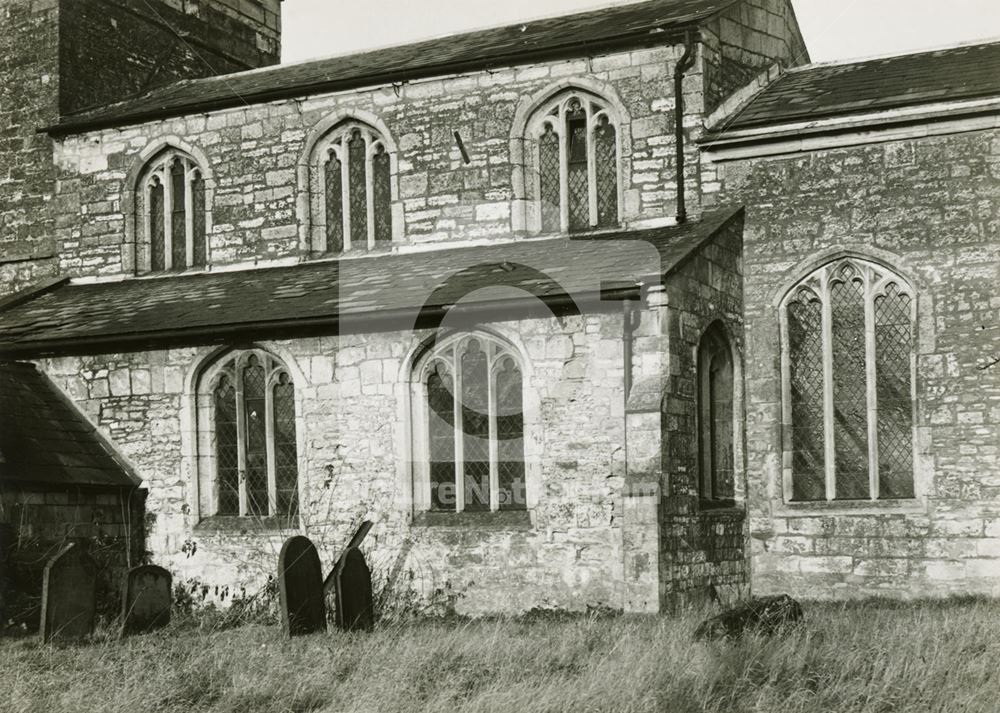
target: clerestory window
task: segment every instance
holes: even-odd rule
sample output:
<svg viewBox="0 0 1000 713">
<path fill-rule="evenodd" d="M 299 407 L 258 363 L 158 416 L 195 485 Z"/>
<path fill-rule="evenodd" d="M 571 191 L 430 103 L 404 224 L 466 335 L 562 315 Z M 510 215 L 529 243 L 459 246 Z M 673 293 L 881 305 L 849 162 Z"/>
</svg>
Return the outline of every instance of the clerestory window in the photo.
<svg viewBox="0 0 1000 713">
<path fill-rule="evenodd" d="M 179 271 L 206 265 L 208 261 L 208 243 L 206 233 L 206 191 L 202 168 L 188 155 L 173 148 L 156 156 L 146 168 L 138 185 L 139 229 L 141 237 L 137 244 L 139 251 L 137 266 L 139 272 Z"/>
<path fill-rule="evenodd" d="M 571 92 L 559 96 L 540 110 L 529 124 L 529 145 L 533 158 L 535 182 L 532 188 L 537 204 L 537 228 L 542 232 L 575 232 L 614 227 L 620 224 L 620 159 L 618 126 L 606 102 L 585 92 Z"/>
<path fill-rule="evenodd" d="M 338 126 L 321 144 L 316 167 L 318 188 L 321 196 L 316 224 L 324 227 L 314 237 L 313 253 L 321 254 L 337 254 L 348 251 L 367 250 L 390 245 L 392 240 L 391 156 L 386 141 L 376 130 L 362 123 L 351 121 Z"/>
</svg>

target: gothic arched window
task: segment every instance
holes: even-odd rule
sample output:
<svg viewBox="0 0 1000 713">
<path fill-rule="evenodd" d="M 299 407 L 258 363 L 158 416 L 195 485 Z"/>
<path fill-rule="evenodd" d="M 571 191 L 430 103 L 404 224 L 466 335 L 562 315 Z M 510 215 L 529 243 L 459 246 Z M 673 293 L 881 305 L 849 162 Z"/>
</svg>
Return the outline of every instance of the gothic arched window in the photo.
<svg viewBox="0 0 1000 713">
<path fill-rule="evenodd" d="M 317 189 L 321 197 L 316 206 L 319 212 L 317 223 L 326 227 L 314 237 L 313 252 L 320 254 L 336 254 L 351 250 L 369 250 L 381 245 L 389 245 L 392 239 L 391 159 L 387 141 L 376 131 L 363 123 L 352 121 L 340 125 L 324 139 L 319 148 L 317 164 Z"/>
<path fill-rule="evenodd" d="M 215 513 L 219 515 L 264 517 L 294 515 L 297 510 L 297 454 L 294 386 L 287 370 L 276 358 L 261 350 L 254 349 L 232 353 L 215 371 L 211 382 L 209 407 L 214 433 L 213 453 L 215 466 L 214 481 Z"/>
<path fill-rule="evenodd" d="M 734 371 L 731 347 L 721 326 L 717 323 L 707 330 L 699 345 L 697 370 L 698 388 L 698 421 L 699 443 L 700 495 L 704 501 L 732 501 L 735 495 L 734 462 Z"/>
<path fill-rule="evenodd" d="M 510 348 L 489 335 L 473 333 L 442 342 L 422 362 L 417 374 L 421 390 L 427 467 L 428 508 L 432 510 L 457 512 L 469 511 L 525 510 L 526 506 L 524 454 L 524 424 L 522 398 L 522 374 L 519 362 Z"/>
<path fill-rule="evenodd" d="M 574 91 L 559 96 L 544 106 L 528 124 L 529 144 L 534 166 L 534 197 L 537 202 L 537 228 L 542 232 L 575 232 L 619 226 L 620 199 L 619 129 L 607 102 L 587 93 Z"/>
<path fill-rule="evenodd" d="M 175 149 L 168 149 L 155 157 L 143 171 L 137 189 L 136 204 L 140 207 L 138 225 L 139 234 L 137 264 L 139 272 L 179 271 L 208 264 L 208 246 L 206 232 L 206 192 L 203 171 L 192 157 Z"/>
<path fill-rule="evenodd" d="M 842 258 L 821 267 L 794 287 L 782 303 L 783 373 L 786 437 L 791 467 L 790 497 L 793 501 L 902 499 L 914 497 L 913 462 L 913 411 L 915 298 L 910 285 L 878 264 L 854 258 Z"/>
</svg>

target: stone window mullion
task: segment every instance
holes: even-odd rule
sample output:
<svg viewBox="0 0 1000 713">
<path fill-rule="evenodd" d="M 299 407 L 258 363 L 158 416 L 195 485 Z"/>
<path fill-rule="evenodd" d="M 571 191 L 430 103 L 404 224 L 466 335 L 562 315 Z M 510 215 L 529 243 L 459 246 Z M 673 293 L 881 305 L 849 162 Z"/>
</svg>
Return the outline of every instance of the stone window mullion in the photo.
<svg viewBox="0 0 1000 713">
<path fill-rule="evenodd" d="M 460 352 L 460 344 L 456 344 L 453 357 L 453 368 L 455 376 L 453 383 L 454 418 L 455 458 L 455 486 L 456 512 L 462 512 L 465 508 L 465 475 L 464 436 L 462 404 L 463 373 Z"/>
<path fill-rule="evenodd" d="M 350 154 L 348 146 L 349 129 L 339 139 L 341 162 L 341 176 L 343 235 L 343 250 L 348 251 L 352 248 L 351 229 L 350 181 Z"/>
<path fill-rule="evenodd" d="M 366 216 L 367 247 L 370 251 L 375 245 L 374 176 L 373 155 L 375 147 L 372 137 L 368 132 L 363 132 L 363 137 L 365 144 L 365 168 L 364 172 L 365 178 L 365 189 L 367 209 Z"/>
<path fill-rule="evenodd" d="M 558 135 L 559 141 L 560 202 L 560 223 L 562 232 L 568 232 L 570 219 L 569 200 L 569 143 L 571 139 L 566 108 L 569 102 L 565 102 L 559 107 L 558 118 L 560 130 Z"/>
<path fill-rule="evenodd" d="M 824 446 L 825 492 L 827 501 L 836 500 L 836 454 L 834 434 L 835 430 L 833 355 L 832 351 L 833 339 L 833 324 L 829 276 L 824 272 L 820 277 L 819 292 L 822 310 L 822 337 L 824 409 Z"/>
<path fill-rule="evenodd" d="M 876 276 L 870 268 L 862 268 L 865 289 L 864 298 L 865 320 L 865 342 L 866 360 L 865 367 L 867 396 L 868 428 L 869 487 L 870 499 L 876 501 L 879 497 L 879 463 L 877 377 L 876 369 L 877 363 L 875 329 L 874 292 Z"/>
<path fill-rule="evenodd" d="M 494 345 L 487 343 L 487 355 L 488 395 L 487 399 L 489 451 L 489 481 L 490 485 L 489 510 L 495 512 L 499 510 L 499 456 L 497 419 L 496 368 L 500 361 L 500 354 Z"/>
<path fill-rule="evenodd" d="M 585 102 L 586 131 L 587 170 L 589 215 L 590 227 L 597 227 L 599 220 L 598 211 L 597 171 L 596 166 L 596 143 L 594 133 L 596 124 L 593 113 L 593 105 L 589 102 Z"/>
<path fill-rule="evenodd" d="M 240 359 L 235 363 L 234 375 L 236 390 L 236 407 L 238 474 L 239 504 L 239 516 L 243 517 L 248 514 L 247 479 L 247 455 L 246 451 L 247 435 L 246 413 L 244 401 L 243 372 L 244 360 Z"/>
<path fill-rule="evenodd" d="M 265 383 L 265 431 L 268 503 L 268 514 L 273 516 L 278 513 L 277 502 L 277 475 L 274 426 L 275 426 L 274 397 L 274 389 L 280 371 L 273 369 L 273 364 L 264 361 L 271 373 Z"/>
<path fill-rule="evenodd" d="M 185 210 L 185 237 L 186 267 L 191 268 L 194 264 L 194 196 L 193 183 L 195 179 L 195 168 L 186 162 L 184 162 L 185 174 L 185 180 L 184 184 L 185 192 L 184 200 Z"/>
<path fill-rule="evenodd" d="M 173 205 L 174 201 L 173 188 L 173 182 L 171 178 L 170 161 L 164 161 L 163 173 L 164 201 L 163 199 L 164 222 L 163 240 L 164 244 L 164 269 L 169 272 L 173 267 Z"/>
</svg>

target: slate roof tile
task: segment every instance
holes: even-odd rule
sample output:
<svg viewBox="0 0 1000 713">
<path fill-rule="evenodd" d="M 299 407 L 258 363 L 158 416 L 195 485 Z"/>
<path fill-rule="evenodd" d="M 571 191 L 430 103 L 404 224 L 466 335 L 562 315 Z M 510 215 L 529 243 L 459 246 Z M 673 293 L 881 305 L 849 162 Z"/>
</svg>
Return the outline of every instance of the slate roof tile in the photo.
<svg viewBox="0 0 1000 713">
<path fill-rule="evenodd" d="M 91 425 L 57 389 L 47 377 L 30 364 L 0 361 L 0 480 L 65 485 L 135 487 L 136 483 L 126 466 L 120 462 Z"/>
<path fill-rule="evenodd" d="M 308 262 L 290 266 L 211 272 L 88 284 L 66 284 L 0 309 L 0 357 L 51 353 L 52 346 L 121 339 L 137 346 L 169 337 L 189 344 L 225 341 L 228 328 L 255 335 L 291 334 L 316 324 L 329 333 L 333 325 L 338 333 L 388 330 L 374 318 L 398 314 L 403 323 L 393 329 L 412 328 L 420 309 L 446 308 L 460 301 L 463 306 L 505 305 L 571 298 L 578 302 L 668 276 L 705 241 L 743 214 L 741 209 L 725 209 L 704 216 L 701 220 L 672 227 L 601 234 L 587 238 L 558 238 L 514 241 L 478 246 Z"/>
<path fill-rule="evenodd" d="M 736 130 L 864 112 L 871 112 L 945 101 L 969 100 L 1000 95 L 1000 42 L 995 42 L 842 64 L 814 65 L 790 70 L 761 92 L 726 125 L 726 130 Z"/>
</svg>

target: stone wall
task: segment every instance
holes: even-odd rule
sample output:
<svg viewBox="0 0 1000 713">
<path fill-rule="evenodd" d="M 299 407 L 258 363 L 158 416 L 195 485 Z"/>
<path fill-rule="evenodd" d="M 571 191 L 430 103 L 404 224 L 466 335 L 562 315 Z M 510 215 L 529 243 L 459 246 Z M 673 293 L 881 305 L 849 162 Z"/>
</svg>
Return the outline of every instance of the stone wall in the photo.
<svg viewBox="0 0 1000 713">
<path fill-rule="evenodd" d="M 776 63 L 786 68 L 809 63 L 809 55 L 800 31 L 792 3 L 788 0 L 743 0 L 720 14 L 706 25 L 702 32 L 705 45 L 703 56 L 705 83 L 705 112 L 710 114 L 729 97 L 748 85 L 759 75 Z"/>
<path fill-rule="evenodd" d="M 721 201 L 743 203 L 748 207 L 745 245 L 747 432 L 754 587 L 761 593 L 783 591 L 806 597 L 915 596 L 967 593 L 1000 594 L 1000 368 L 991 364 L 1000 354 L 997 287 L 1000 270 L 1000 132 L 976 131 L 725 163 L 714 167 L 722 184 Z M 919 296 L 916 352 L 916 499 L 910 502 L 789 504 L 782 501 L 782 418 L 780 398 L 780 336 L 776 302 L 796 277 L 838 249 L 878 258 L 912 280 Z"/>
<path fill-rule="evenodd" d="M 85 0 L 59 0 L 60 111 L 65 114 L 115 102 L 179 80 L 225 74 L 277 64 L 280 60 L 280 0 Z"/>
<path fill-rule="evenodd" d="M 0 0 L 0 109 L 0 297 L 55 273 L 53 236 L 55 219 L 51 198 L 55 190 L 56 169 L 52 162 L 52 142 L 47 136 L 35 134 L 35 129 L 56 121 L 59 84 L 57 14 L 56 3 L 51 0 Z"/>
<path fill-rule="evenodd" d="M 737 221 L 702 248 L 698 253 L 667 282 L 669 364 L 665 372 L 662 431 L 662 566 L 661 593 L 667 605 L 679 601 L 679 595 L 703 593 L 709 586 L 728 590 L 744 585 L 747 580 L 744 449 L 741 438 L 743 389 L 740 376 L 743 341 L 742 221 Z M 699 501 L 699 475 L 697 399 L 697 354 L 703 335 L 714 322 L 721 322 L 734 350 L 734 453 L 736 494 L 734 506 L 709 510 Z"/>
<path fill-rule="evenodd" d="M 625 468 L 622 315 L 614 313 L 501 323 L 490 327 L 524 354 L 526 458 L 530 520 L 457 516 L 452 524 L 412 517 L 408 357 L 427 334 L 400 333 L 293 340 L 265 345 L 284 360 L 295 378 L 303 531 L 317 542 L 327 569 L 362 518 L 376 522 L 365 546 L 379 578 L 394 570 L 401 585 L 427 601 L 450 596 L 460 612 L 479 613 L 550 607 L 622 606 L 622 487 Z M 261 530 L 261 524 L 224 522 L 199 514 L 191 393 L 194 369 L 211 353 L 211 349 L 178 349 L 165 351 L 46 360 L 41 366 L 133 464 L 149 491 L 147 506 L 154 518 L 148 542 L 156 561 L 172 569 L 180 581 L 198 578 L 220 597 L 259 587 L 273 571 L 285 530 Z"/>
<path fill-rule="evenodd" d="M 55 200 L 57 176 L 51 139 L 36 130 L 55 123 L 61 114 L 98 103 L 113 102 L 171 81 L 268 65 L 279 61 L 280 0 L 0 0 L 0 128 L 0 297 L 58 273 L 56 228 L 73 229 L 90 219 L 79 214 L 75 200 Z"/>
<path fill-rule="evenodd" d="M 554 92 L 571 85 L 599 92 L 629 118 L 621 128 L 625 224 L 666 221 L 675 213 L 672 71 L 681 49 L 668 46 L 508 69 L 223 110 L 65 138 L 57 150 L 61 171 L 58 242 L 61 268 L 70 275 L 112 275 L 132 272 L 133 245 L 128 242 L 130 182 L 144 158 L 166 140 L 204 157 L 213 195 L 210 263 L 219 264 L 294 257 L 303 254 L 309 233 L 309 184 L 306 164 L 310 146 L 337 117 L 354 116 L 385 131 L 398 151 L 394 219 L 400 224 L 394 246 L 508 238 L 522 226 L 516 215 L 521 196 L 514 193 L 511 134 L 530 108 Z M 700 76 L 692 70 L 685 83 L 686 107 L 693 116 L 701 112 Z M 460 132 L 470 160 L 465 163 L 453 135 Z M 688 143 L 689 162 L 697 160 L 697 148 Z M 691 191 L 697 186 L 697 170 L 690 170 Z M 697 196 L 691 196 L 693 213 L 697 213 Z M 697 116 L 686 123 L 698 126 Z"/>
</svg>

